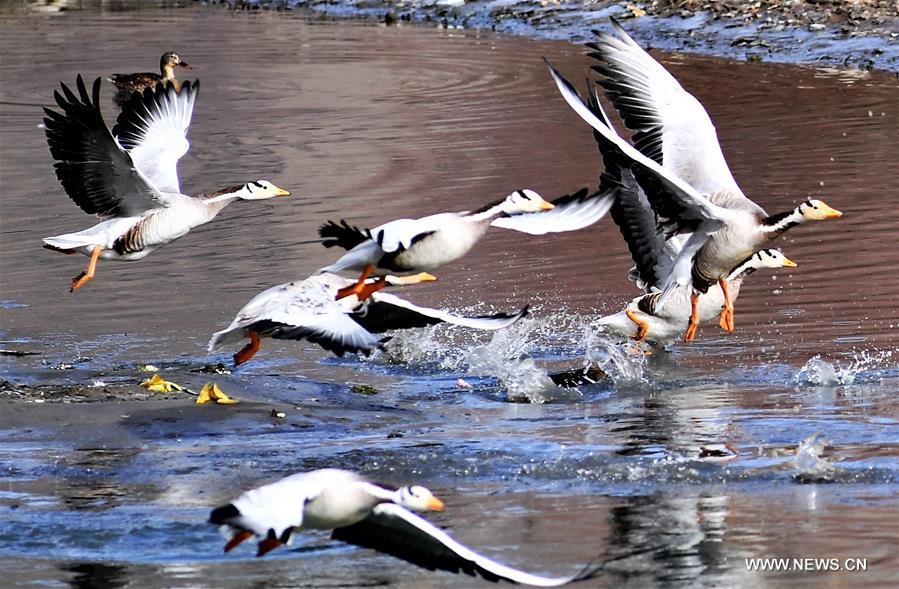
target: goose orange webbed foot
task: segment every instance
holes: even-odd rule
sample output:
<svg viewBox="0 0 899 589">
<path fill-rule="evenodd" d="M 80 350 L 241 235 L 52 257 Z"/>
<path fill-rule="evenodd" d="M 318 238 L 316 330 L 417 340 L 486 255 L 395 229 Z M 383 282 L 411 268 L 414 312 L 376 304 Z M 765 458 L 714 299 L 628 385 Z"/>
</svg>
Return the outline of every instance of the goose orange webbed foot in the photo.
<svg viewBox="0 0 899 589">
<path fill-rule="evenodd" d="M 234 354 L 233 359 L 235 367 L 240 365 L 250 360 L 259 350 L 261 345 L 261 341 L 257 333 L 253 331 L 249 331 L 247 335 L 250 338 L 250 342 L 244 346 L 241 350 Z"/>
<path fill-rule="evenodd" d="M 253 536 L 253 533 L 246 530 L 242 530 L 234 534 L 234 535 L 226 544 L 224 548 L 224 552 L 227 553 L 238 545 L 245 541 Z"/>
<path fill-rule="evenodd" d="M 633 310 L 627 309 L 625 313 L 628 318 L 637 326 L 637 330 L 635 334 L 632 338 L 636 343 L 642 342 L 647 336 L 649 329 L 649 323 L 639 318 Z"/>
<path fill-rule="evenodd" d="M 86 269 L 72 280 L 72 284 L 70 289 L 70 293 L 78 289 L 94 277 L 98 259 L 103 250 L 103 246 L 97 245 L 93 247 L 89 263 Z"/>
<path fill-rule="evenodd" d="M 362 295 L 366 287 L 366 280 L 371 275 L 375 268 L 370 264 L 366 265 L 357 281 L 351 285 L 338 290 L 335 299 L 338 300 L 349 296 L 356 295 L 360 301 L 364 300 Z"/>
<path fill-rule="evenodd" d="M 689 324 L 684 334 L 684 342 L 692 342 L 695 338 L 699 323 L 698 306 L 699 298 L 699 294 L 694 292 L 691 296 L 691 307 L 692 309 Z"/>
</svg>

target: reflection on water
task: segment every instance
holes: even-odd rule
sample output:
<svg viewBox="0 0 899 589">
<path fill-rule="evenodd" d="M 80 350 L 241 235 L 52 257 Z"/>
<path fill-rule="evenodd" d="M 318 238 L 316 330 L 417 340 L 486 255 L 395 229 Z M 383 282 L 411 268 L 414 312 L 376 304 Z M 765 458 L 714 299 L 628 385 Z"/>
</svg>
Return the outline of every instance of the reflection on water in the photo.
<svg viewBox="0 0 899 589">
<path fill-rule="evenodd" d="M 590 231 L 537 238 L 496 230 L 468 258 L 442 270 L 439 282 L 407 290 L 414 302 L 480 311 L 534 302 L 532 318 L 501 334 L 445 328 L 402 334 L 373 359 L 331 358 L 311 343 L 271 342 L 251 363 L 228 375 L 199 374 L 198 366 L 228 359 L 204 354 L 205 342 L 258 290 L 305 275 L 331 261 L 331 253 L 310 240 L 328 217 L 371 225 L 397 216 L 472 208 L 527 185 L 551 197 L 594 182 L 600 165 L 590 133 L 558 98 L 540 59 L 544 55 L 575 77 L 588 66 L 580 47 L 479 33 L 306 22 L 294 14 L 228 12 L 210 8 L 98 13 L 4 16 L 0 70 L 0 201 L 1 338 L 42 355 L 3 359 L 2 378 L 37 383 L 134 382 L 138 363 L 155 363 L 171 379 L 197 389 L 213 378 L 242 404 L 227 408 L 191 405 L 190 400 L 107 401 L 101 386 L 83 393 L 99 403 L 69 403 L 57 394 L 5 403 L 1 412 L 0 556 L 10 583 L 161 587 L 467 586 L 471 580 L 414 569 L 392 559 L 309 535 L 302 549 L 256 560 L 249 549 L 222 557 L 220 537 L 204 523 L 209 508 L 268 478 L 325 466 L 342 466 L 396 482 L 424 481 L 448 502 L 436 520 L 464 541 L 516 567 L 563 575 L 592 559 L 611 560 L 596 586 L 794 586 L 811 578 L 815 585 L 888 586 L 899 576 L 895 531 L 899 438 L 895 350 L 899 283 L 894 260 L 896 174 L 899 143 L 894 77 L 664 56 L 663 61 L 710 108 L 736 179 L 771 212 L 810 195 L 820 196 L 847 214 L 836 223 L 796 229 L 778 244 L 801 267 L 749 280 L 737 306 L 737 333 L 729 336 L 705 327 L 697 344 L 648 358 L 633 356 L 589 328 L 597 313 L 617 310 L 634 295 L 626 249 L 608 220 Z M 58 81 L 137 69 L 172 47 L 188 55 L 204 85 L 189 134 L 192 150 L 180 166 L 186 189 L 199 193 L 261 176 L 293 190 L 291 202 L 230 207 L 218 220 L 138 263 L 101 263 L 95 280 L 73 296 L 66 289 L 85 261 L 41 250 L 40 238 L 85 227 L 92 221 L 67 200 L 54 178 L 35 104 L 48 104 Z M 832 573 L 815 577 L 749 573 L 745 556 L 870 557 L 868 574 Z M 821 433 L 830 484 L 799 484 L 795 456 L 800 442 Z M 600 366 L 610 378 L 563 393 L 547 380 L 546 371 Z M 708 447 L 732 451 L 726 460 L 710 460 Z M 353 383 L 372 385 L 372 396 L 352 392 Z M 104 116 L 113 121 L 111 89 Z"/>
</svg>

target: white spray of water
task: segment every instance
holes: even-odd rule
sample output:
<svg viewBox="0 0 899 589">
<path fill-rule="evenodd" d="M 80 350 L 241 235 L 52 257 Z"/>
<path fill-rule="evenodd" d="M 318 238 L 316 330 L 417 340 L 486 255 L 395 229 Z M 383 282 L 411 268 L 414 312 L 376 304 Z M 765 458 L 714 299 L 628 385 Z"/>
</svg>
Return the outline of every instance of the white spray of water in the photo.
<svg viewBox="0 0 899 589">
<path fill-rule="evenodd" d="M 833 465 L 823 458 L 822 455 L 826 444 L 825 440 L 821 438 L 819 433 L 816 433 L 801 441 L 797 448 L 795 456 L 793 460 L 793 465 L 796 469 L 799 477 L 811 477 L 815 478 L 826 477 L 832 474 L 834 469 Z"/>
<path fill-rule="evenodd" d="M 629 386 L 646 384 L 645 367 L 646 357 L 638 350 L 633 350 L 610 339 L 601 332 L 588 328 L 584 332 L 583 344 L 586 349 L 585 360 L 586 367 L 597 366 L 609 376 L 617 386 Z"/>
<path fill-rule="evenodd" d="M 533 351 L 542 347 L 561 349 L 585 347 L 584 368 L 600 367 L 617 384 L 629 385 L 646 382 L 644 374 L 645 357 L 641 354 L 629 351 L 590 327 L 589 317 L 560 313 L 545 316 L 525 318 L 511 327 L 494 332 L 475 332 L 464 328 L 444 327 L 396 332 L 379 361 L 411 365 L 429 363 L 446 370 L 457 371 L 476 376 L 488 376 L 498 379 L 506 390 L 510 401 L 537 403 L 583 398 L 579 392 L 555 385 L 547 372 L 532 356 Z"/>
<path fill-rule="evenodd" d="M 812 357 L 796 374 L 797 384 L 817 386 L 833 386 L 853 384 L 864 371 L 880 368 L 891 364 L 892 356 L 892 351 L 879 351 L 875 352 L 861 351 L 855 353 L 847 365 L 843 366 L 825 361 L 819 356 Z"/>
</svg>

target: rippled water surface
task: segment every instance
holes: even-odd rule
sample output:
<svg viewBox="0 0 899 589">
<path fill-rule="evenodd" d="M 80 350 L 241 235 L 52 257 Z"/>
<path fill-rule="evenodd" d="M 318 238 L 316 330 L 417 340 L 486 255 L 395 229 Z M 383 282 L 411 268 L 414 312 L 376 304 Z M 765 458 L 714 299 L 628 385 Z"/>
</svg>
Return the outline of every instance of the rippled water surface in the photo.
<svg viewBox="0 0 899 589">
<path fill-rule="evenodd" d="M 534 305 L 531 319 L 493 337 L 448 328 L 401 334 L 372 359 L 333 358 L 312 344 L 267 341 L 256 359 L 228 376 L 197 374 L 203 364 L 229 361 L 231 351 L 208 356 L 204 344 L 256 291 L 307 275 L 334 258 L 313 239 L 322 221 L 344 217 L 361 226 L 404 216 L 476 207 L 526 185 L 551 198 L 595 182 L 600 166 L 591 134 L 559 99 L 540 58 L 545 55 L 574 80 L 583 79 L 588 64 L 581 47 L 473 32 L 309 21 L 288 13 L 246 13 L 200 9 L 0 16 L 0 256 L 3 348 L 41 352 L 24 358 L 3 357 L 0 376 L 16 384 L 134 383 L 138 364 L 153 363 L 169 378 L 196 389 L 212 378 L 242 403 L 234 407 L 194 406 L 189 397 L 68 404 L 3 397 L 0 440 L 0 556 L 6 580 L 24 586 L 121 587 L 314 587 L 335 586 L 462 587 L 475 583 L 318 538 L 258 561 L 249 547 L 223 557 L 217 530 L 203 523 L 211 507 L 266 479 L 327 465 L 355 469 L 397 482 L 421 481 L 448 501 L 437 519 L 460 539 L 512 565 L 547 574 L 568 574 L 590 559 L 614 559 L 593 586 L 894 586 L 899 584 L 899 454 L 896 273 L 899 179 L 899 86 L 894 76 L 662 56 L 663 63 L 708 106 L 735 176 L 750 196 L 774 213 L 815 194 L 845 212 L 843 220 L 796 228 L 778 244 L 800 268 L 752 276 L 740 296 L 733 336 L 705 326 L 695 344 L 639 360 L 589 328 L 595 315 L 620 309 L 633 295 L 627 250 L 609 219 L 584 232 L 536 237 L 494 230 L 467 258 L 441 270 L 439 281 L 402 292 L 418 303 L 468 310 Z M 203 82 L 181 168 L 183 189 L 198 193 L 262 177 L 293 190 L 292 199 L 232 205 L 214 222 L 136 263 L 101 262 L 95 280 L 73 295 L 67 288 L 87 259 L 41 250 L 41 237 L 82 229 L 92 221 L 67 199 L 54 176 L 39 120 L 57 82 L 153 68 L 160 52 L 177 48 Z M 764 573 L 748 571 L 743 558 L 757 556 L 867 558 L 868 572 Z M 546 370 L 600 365 L 612 378 L 571 393 L 547 385 Z M 114 118 L 111 88 L 105 84 L 107 121 Z M 355 394 L 352 384 L 374 385 L 376 395 Z"/>
</svg>

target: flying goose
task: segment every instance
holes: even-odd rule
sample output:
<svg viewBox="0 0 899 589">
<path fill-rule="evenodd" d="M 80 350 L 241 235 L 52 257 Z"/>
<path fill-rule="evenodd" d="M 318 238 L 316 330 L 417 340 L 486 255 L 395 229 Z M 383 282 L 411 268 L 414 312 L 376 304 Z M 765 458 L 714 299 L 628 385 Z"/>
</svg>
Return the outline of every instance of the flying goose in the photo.
<svg viewBox="0 0 899 589">
<path fill-rule="evenodd" d="M 388 276 L 380 280 L 367 278 L 360 292 L 347 295 L 341 294 L 358 281 L 329 273 L 314 275 L 303 280 L 275 286 L 257 295 L 241 309 L 227 328 L 214 334 L 208 345 L 209 351 L 249 338 L 251 342 L 234 355 L 235 366 L 246 362 L 259 350 L 261 337 L 289 340 L 308 340 L 339 356 L 347 352 L 368 354 L 386 339 L 378 335 L 391 330 L 414 328 L 445 323 L 486 330 L 496 330 L 513 324 L 526 315 L 528 306 L 513 314 L 501 313 L 477 317 L 458 316 L 446 311 L 417 306 L 391 294 L 378 292 L 387 285 L 411 284 L 435 279 L 427 273 L 403 277 Z"/>
<path fill-rule="evenodd" d="M 534 235 L 577 230 L 599 221 L 612 205 L 612 199 L 601 193 L 588 194 L 586 189 L 559 198 L 550 203 L 531 189 L 516 190 L 503 199 L 471 212 L 442 213 L 415 219 L 398 219 L 371 229 L 364 230 L 351 226 L 344 221 L 340 225 L 332 221 L 319 228 L 324 247 L 338 246 L 348 251 L 334 263 L 318 271 L 323 272 L 355 271 L 363 273 L 354 289 L 358 289 L 369 275 L 402 275 L 431 270 L 461 258 L 481 239 L 490 226 L 506 228 Z"/>
<path fill-rule="evenodd" d="M 634 136 L 636 148 L 623 139 L 583 103 L 571 84 L 550 65 L 550 71 L 564 99 L 607 142 L 602 148 L 625 160 L 644 189 L 655 213 L 657 222 L 667 235 L 691 234 L 681 249 L 663 287 L 662 304 L 677 288 L 692 285 L 691 320 L 684 335 L 685 341 L 693 341 L 698 323 L 698 299 L 715 283 L 722 288 L 725 303 L 722 313 L 722 324 L 733 331 L 733 306 L 726 278 L 738 264 L 791 227 L 808 221 L 836 218 L 843 215 L 820 200 L 810 199 L 788 212 L 769 215 L 758 205 L 744 196 L 729 171 L 718 143 L 714 127 L 700 103 L 682 88 L 668 72 L 626 34 L 617 22 L 612 22 L 617 36 L 596 32 L 600 39 L 591 45 L 591 56 L 602 62 L 596 68 L 608 78 L 602 83 L 626 124 L 637 131 Z"/>
<path fill-rule="evenodd" d="M 99 258 L 128 261 L 141 259 L 154 250 L 184 235 L 192 228 L 211 221 L 225 206 L 237 200 L 262 200 L 290 194 L 264 179 L 193 197 L 181 193 L 176 162 L 190 149 L 186 134 L 200 82 L 185 82 L 180 92 L 171 86 L 158 85 L 156 89 L 134 94 L 122 111 L 112 132 L 105 126 L 99 106 L 100 78 L 95 79 L 90 97 L 80 74 L 76 81 L 78 97 L 64 83 L 53 95 L 62 112 L 45 109 L 46 134 L 57 177 L 68 195 L 86 213 L 99 215 L 103 221 L 84 231 L 45 238 L 43 247 L 66 254 L 81 253 L 91 258 L 86 270 L 72 280 L 71 292 L 78 289 L 94 276 Z"/>
<path fill-rule="evenodd" d="M 600 190 L 617 196 L 609 213 L 626 242 L 634 263 L 629 275 L 645 293 L 633 299 L 623 311 L 600 318 L 596 323 L 639 342 L 646 340 L 663 346 L 671 343 L 688 325 L 691 312 L 689 287 L 679 288 L 662 304 L 660 291 L 673 267 L 675 260 L 688 236 L 678 234 L 667 239 L 657 226 L 650 203 L 630 168 L 621 166 L 621 162 L 610 149 L 603 149 L 608 142 L 601 134 L 593 132 L 604 159 L 604 170 L 600 178 Z M 797 267 L 795 263 L 775 249 L 764 249 L 758 251 L 735 267 L 726 278 L 733 302 L 737 299 L 744 278 L 759 268 Z M 724 294 L 719 285 L 715 283 L 699 301 L 699 321 L 704 324 L 720 313 L 724 304 Z M 612 128 L 595 95 L 591 93 L 588 106 L 596 117 Z"/>
<path fill-rule="evenodd" d="M 503 581 L 545 587 L 553 587 L 590 578 L 596 574 L 596 570 L 589 566 L 576 576 L 552 578 L 534 575 L 505 566 L 475 552 L 456 541 L 445 532 L 409 510 L 424 511 L 442 511 L 445 505 L 426 488 L 418 485 L 397 488 L 370 481 L 355 473 L 337 469 L 322 469 L 292 475 L 270 484 L 247 491 L 234 501 L 211 511 L 209 522 L 235 532 L 223 549 L 227 552 L 251 537 L 259 537 L 257 558 L 291 541 L 295 532 L 312 529 L 332 530 L 331 538 L 385 553 L 430 570 L 441 570 L 481 577 L 489 581 Z"/>
<path fill-rule="evenodd" d="M 181 67 L 187 69 L 193 69 L 190 65 L 182 59 L 177 52 L 165 52 L 160 59 L 160 74 L 150 72 L 126 74 L 112 74 L 110 79 L 117 87 L 117 93 L 115 99 L 117 105 L 122 106 L 128 101 L 134 92 L 142 92 L 147 89 L 154 89 L 159 82 L 170 83 L 175 87 L 176 91 L 181 89 L 181 85 L 175 77 L 174 72 L 174 67 Z"/>
<path fill-rule="evenodd" d="M 647 293 L 633 299 L 623 311 L 600 318 L 596 323 L 599 326 L 606 326 L 625 337 L 629 337 L 638 342 L 645 340 L 663 345 L 671 343 L 681 334 L 688 325 L 691 318 L 691 295 L 687 289 L 678 289 L 660 305 L 661 292 L 650 288 Z M 726 278 L 732 302 L 737 299 L 744 278 L 759 268 L 797 267 L 796 263 L 788 259 L 777 249 L 766 248 L 758 251 L 735 267 Z M 697 314 L 699 323 L 705 323 L 720 315 L 725 302 L 724 293 L 718 284 L 714 284 L 699 301 Z"/>
</svg>

